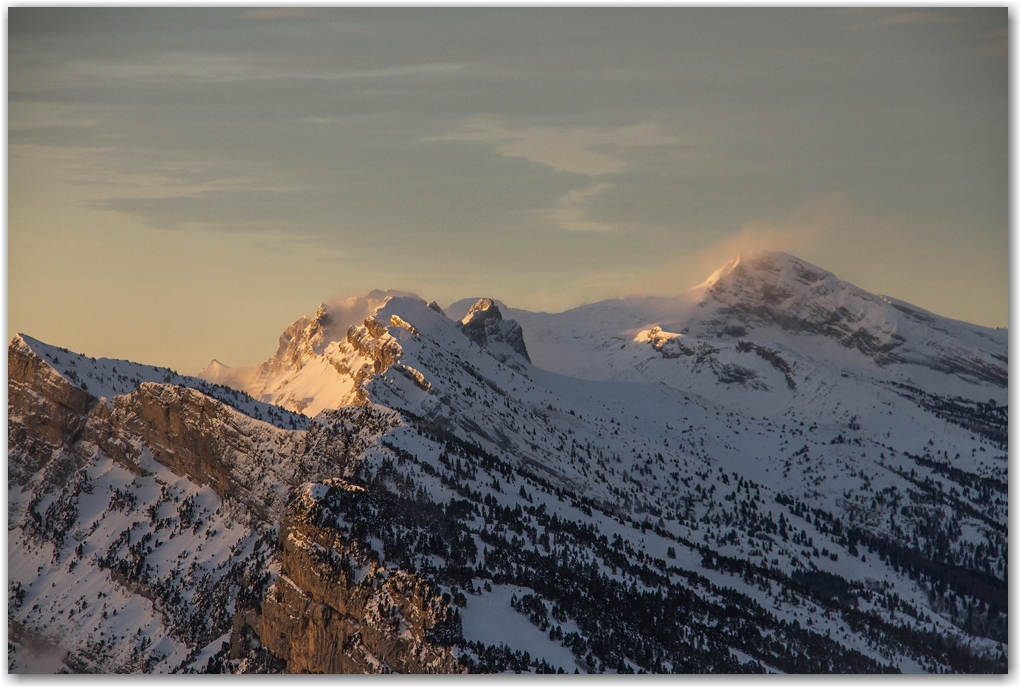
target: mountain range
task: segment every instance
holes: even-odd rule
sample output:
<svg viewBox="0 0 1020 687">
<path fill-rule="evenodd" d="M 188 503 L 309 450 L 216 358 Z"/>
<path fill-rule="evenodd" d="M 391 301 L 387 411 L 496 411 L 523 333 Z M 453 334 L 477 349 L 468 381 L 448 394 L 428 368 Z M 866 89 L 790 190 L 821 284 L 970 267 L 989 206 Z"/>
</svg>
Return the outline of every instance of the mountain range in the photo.
<svg viewBox="0 0 1020 687">
<path fill-rule="evenodd" d="M 320 307 L 285 329 L 275 355 L 259 365 L 231 368 L 214 360 L 195 377 L 125 361 L 91 358 L 18 334 L 9 345 L 9 671 L 28 672 L 1006 672 L 1008 648 L 1008 332 L 947 319 L 890 297 L 871 294 L 791 255 L 764 252 L 738 257 L 685 295 L 604 301 L 553 314 L 514 309 L 493 298 L 467 298 L 442 308 L 413 294 L 381 291 Z"/>
</svg>

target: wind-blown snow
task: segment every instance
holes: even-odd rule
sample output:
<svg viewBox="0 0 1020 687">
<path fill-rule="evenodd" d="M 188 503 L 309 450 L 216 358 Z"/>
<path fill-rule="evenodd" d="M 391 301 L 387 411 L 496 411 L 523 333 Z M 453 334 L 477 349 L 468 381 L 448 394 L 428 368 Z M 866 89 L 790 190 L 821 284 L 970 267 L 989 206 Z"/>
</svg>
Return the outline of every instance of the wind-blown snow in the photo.
<svg viewBox="0 0 1020 687">
<path fill-rule="evenodd" d="M 989 657 L 1007 650 L 994 623 L 1006 588 L 1008 531 L 1006 419 L 1008 352 L 1006 332 L 948 320 L 893 299 L 869 294 L 808 263 L 781 253 L 761 253 L 733 261 L 691 292 L 675 298 L 636 298 L 596 303 L 553 315 L 516 310 L 494 300 L 504 319 L 521 325 L 531 364 L 499 342 L 473 341 L 460 324 L 478 299 L 455 302 L 442 312 L 414 295 L 375 292 L 344 310 L 326 307 L 289 327 L 276 357 L 242 372 L 212 362 L 202 376 L 261 393 L 259 400 L 161 369 L 102 359 L 96 361 L 23 337 L 24 342 L 69 380 L 109 399 L 147 381 L 183 384 L 224 400 L 241 412 L 288 428 L 295 415 L 265 404 L 269 401 L 329 423 L 329 409 L 354 403 L 394 409 L 402 419 L 363 446 L 358 459 L 375 471 L 395 455 L 410 461 L 400 469 L 438 503 L 465 498 L 481 509 L 521 509 L 519 532 L 473 519 L 467 524 L 480 552 L 493 535 L 537 556 L 577 554 L 609 579 L 644 590 L 646 582 L 574 541 L 560 542 L 544 518 L 553 516 L 598 533 L 631 560 L 667 574 L 670 584 L 722 605 L 729 590 L 784 622 L 801 626 L 879 663 L 912 672 L 946 667 L 936 660 L 884 645 L 790 581 L 843 579 L 856 609 L 904 631 L 933 632 Z M 490 584 L 477 577 L 461 611 L 465 640 L 507 646 L 571 673 L 586 660 L 510 604 L 513 597 L 535 596 L 551 613 L 553 601 L 522 585 Z M 18 616 L 45 629 L 85 633 L 85 625 L 47 624 L 42 616 L 65 613 L 78 584 L 45 562 L 53 555 L 14 532 L 10 578 L 60 584 L 25 600 L 44 599 L 44 610 Z M 936 569 L 983 581 L 953 599 L 907 565 L 846 536 L 850 530 L 917 552 Z M 142 627 L 170 655 L 161 668 L 214 653 L 217 640 L 187 648 L 160 625 L 151 607 L 125 592 L 118 601 L 134 619 L 117 633 Z M 152 500 L 156 485 L 120 474 L 108 463 L 97 463 L 89 479 L 131 484 L 141 504 Z M 498 470 L 485 463 L 464 467 L 450 451 L 449 437 L 507 464 Z M 108 512 L 96 531 L 104 548 L 123 525 L 119 512 Z M 94 504 L 86 497 L 79 523 L 93 522 L 109 501 L 108 493 Z M 210 560 L 248 542 L 239 535 L 216 542 Z M 768 584 L 717 562 L 727 557 L 755 568 Z M 733 667 L 765 660 L 733 646 Z M 581 618 L 557 622 L 564 632 L 583 634 Z M 153 470 L 183 495 L 200 491 Z M 392 560 L 378 532 L 370 547 Z M 984 630 L 973 618 L 986 612 Z"/>
</svg>

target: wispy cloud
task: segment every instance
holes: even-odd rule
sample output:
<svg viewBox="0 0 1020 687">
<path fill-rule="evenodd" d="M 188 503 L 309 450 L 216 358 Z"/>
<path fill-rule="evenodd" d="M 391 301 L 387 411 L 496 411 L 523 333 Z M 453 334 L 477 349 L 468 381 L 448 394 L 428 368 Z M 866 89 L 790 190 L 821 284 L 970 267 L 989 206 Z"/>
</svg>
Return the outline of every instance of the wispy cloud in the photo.
<svg viewBox="0 0 1020 687">
<path fill-rule="evenodd" d="M 375 69 L 348 71 L 341 71 L 332 73 L 324 72 L 304 75 L 303 78 L 315 78 L 329 80 L 358 79 L 384 78 L 410 76 L 432 76 L 456 74 L 465 70 L 468 65 L 461 63 L 430 63 L 426 64 L 402 65 Z"/>
<path fill-rule="evenodd" d="M 591 199 L 608 189 L 611 185 L 606 183 L 601 183 L 585 188 L 572 190 L 560 198 L 558 205 L 551 213 L 551 217 L 562 229 L 574 232 L 613 231 L 614 227 L 610 225 L 593 221 L 589 217 L 586 207 Z"/>
<path fill-rule="evenodd" d="M 593 177 L 624 171 L 628 166 L 628 153 L 636 150 L 681 144 L 681 140 L 663 133 L 658 124 L 651 122 L 619 127 L 568 127 L 536 126 L 514 129 L 499 121 L 483 118 L 478 118 L 464 122 L 458 130 L 432 140 L 488 141 L 501 156 L 521 158 L 550 167 L 556 171 L 587 175 Z"/>
<path fill-rule="evenodd" d="M 315 12 L 311 8 L 291 7 L 268 7 L 248 10 L 243 12 L 239 15 L 242 18 L 260 20 L 293 19 L 309 19 L 315 17 Z"/>
<path fill-rule="evenodd" d="M 587 176 L 591 179 L 590 186 L 570 191 L 560 197 L 555 206 L 548 210 L 548 215 L 558 227 L 568 231 L 612 231 L 617 227 L 592 219 L 589 210 L 594 199 L 614 185 L 604 179 L 607 174 L 627 173 L 647 163 L 649 154 L 654 156 L 659 149 L 672 150 L 683 143 L 677 138 L 664 134 L 657 122 L 648 121 L 622 126 L 557 126 L 535 125 L 516 128 L 501 120 L 479 117 L 462 122 L 448 134 L 430 138 L 426 141 L 474 141 L 491 144 L 494 153 L 509 158 L 518 158 L 548 167 L 554 171 Z"/>
<path fill-rule="evenodd" d="M 9 118 L 8 129 L 10 134 L 57 128 L 82 128 L 95 127 L 103 122 L 102 118 L 94 115 L 94 109 L 89 113 L 94 116 L 82 116 L 84 108 L 42 100 L 19 99 L 10 101 L 8 114 Z"/>
<path fill-rule="evenodd" d="M 836 60 L 828 50 L 810 47 L 804 47 L 800 48 L 786 48 L 776 51 L 775 54 L 787 58 L 810 62 L 832 63 Z"/>
<path fill-rule="evenodd" d="M 1008 44 L 1008 29 L 996 29 L 988 31 L 984 34 L 985 43 L 981 46 L 980 50 L 981 54 L 989 57 L 1008 58 L 1009 47 Z"/>
<path fill-rule="evenodd" d="M 338 58 L 304 59 L 272 59 L 256 53 L 237 53 L 231 54 L 183 52 L 165 52 L 140 60 L 122 61 L 87 59 L 74 59 L 18 73 L 25 78 L 13 80 L 12 88 L 25 92 L 37 92 L 69 87 L 85 82 L 95 84 L 103 83 L 232 82 L 275 80 L 343 81 L 404 78 L 419 79 L 439 78 L 457 74 L 466 68 L 466 64 L 454 63 L 401 64 L 363 69 L 351 69 L 349 64 Z"/>
<path fill-rule="evenodd" d="M 593 199 L 614 185 L 600 180 L 611 174 L 626 173 L 647 163 L 647 156 L 661 149 L 673 149 L 684 144 L 682 140 L 664 133 L 656 122 L 650 121 L 620 127 L 563 127 L 535 125 L 516 129 L 501 121 L 488 118 L 476 118 L 462 123 L 457 129 L 447 134 L 427 139 L 433 141 L 476 141 L 490 144 L 494 152 L 503 157 L 524 159 L 558 172 L 586 176 L 592 181 L 588 186 L 571 190 L 559 198 L 555 206 L 548 210 L 548 215 L 559 228 L 572 232 L 600 232 L 615 231 L 615 226 L 590 219 L 589 208 Z"/>
<path fill-rule="evenodd" d="M 876 28 L 900 25 L 909 25 L 943 23 L 964 21 L 961 17 L 953 16 L 943 13 L 931 11 L 907 11 L 887 16 L 875 21 L 859 25 L 855 28 Z"/>
</svg>

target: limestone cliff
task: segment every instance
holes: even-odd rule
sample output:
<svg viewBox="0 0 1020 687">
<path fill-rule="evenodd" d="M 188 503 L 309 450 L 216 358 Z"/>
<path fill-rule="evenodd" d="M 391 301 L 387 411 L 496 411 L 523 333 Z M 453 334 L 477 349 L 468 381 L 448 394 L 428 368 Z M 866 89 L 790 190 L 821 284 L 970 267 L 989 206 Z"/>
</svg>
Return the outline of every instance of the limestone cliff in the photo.
<svg viewBox="0 0 1020 687">
<path fill-rule="evenodd" d="M 473 305 L 461 322 L 461 329 L 467 336 L 499 361 L 518 369 L 523 369 L 518 361 L 513 360 L 515 356 L 530 363 L 531 361 L 525 344 L 522 327 L 515 320 L 504 320 L 499 307 L 489 298 L 482 298 Z"/>
<path fill-rule="evenodd" d="M 399 342 L 389 332 L 386 326 L 369 315 L 361 325 L 351 325 L 343 341 L 333 342 L 326 351 L 325 359 L 340 375 L 349 379 L 352 386 L 340 405 L 345 406 L 353 404 L 364 406 L 370 404 L 370 397 L 365 388 L 365 383 L 373 377 L 383 373 L 400 360 L 403 351 Z M 405 328 L 413 337 L 418 335 L 415 329 L 397 318 L 390 321 L 389 326 Z"/>
<path fill-rule="evenodd" d="M 386 433 L 402 424 L 399 414 L 376 406 L 350 406 L 322 413 L 304 430 L 285 430 L 246 415 L 197 390 L 176 384 L 141 381 L 133 392 L 98 398 L 74 374 L 57 369 L 19 336 L 9 346 L 9 525 L 28 537 L 18 539 L 22 554 L 50 546 L 53 564 L 103 581 L 102 600 L 115 593 L 144 598 L 168 637 L 180 642 L 187 659 L 231 626 L 228 667 L 233 670 L 312 672 L 460 672 L 450 647 L 460 618 L 430 579 L 382 565 L 377 554 L 346 531 L 332 507 L 341 499 L 359 497 L 359 489 L 337 478 L 356 474 L 365 453 Z M 80 645 L 47 629 L 46 635 L 65 657 L 64 662 L 76 670 L 154 670 L 160 655 L 145 648 L 126 657 L 106 654 L 87 639 Z M 180 557 L 161 557 L 157 549 L 193 537 L 180 556 L 199 556 L 203 550 L 222 551 L 214 578 L 193 563 L 187 578 Z M 366 342 L 367 365 L 400 355 L 395 341 L 376 329 Z M 224 501 L 200 510 L 192 487 L 175 485 L 163 466 L 194 485 L 207 486 Z M 97 493 L 96 484 L 112 479 L 108 459 L 126 471 L 121 483 L 109 483 L 110 497 Z M 97 508 L 87 504 L 107 497 L 110 501 L 96 521 Z M 154 502 L 139 501 L 150 483 L 156 486 Z M 32 617 L 12 617 L 13 622 L 32 631 Z M 279 531 L 280 551 L 272 557 L 273 533 Z M 102 524 L 120 516 L 127 528 Z M 234 528 L 233 521 L 249 523 L 243 533 Z M 220 531 L 233 543 L 216 544 Z"/>
<path fill-rule="evenodd" d="M 92 413 L 86 435 L 110 455 L 121 449 L 131 453 L 132 438 L 142 440 L 156 460 L 199 484 L 209 484 L 218 494 L 238 499 L 263 521 L 276 521 L 281 516 L 289 489 L 305 480 L 322 477 L 331 472 L 329 465 L 320 456 L 305 451 L 305 432 L 283 430 L 250 418 L 195 390 L 172 385 L 143 383 L 135 393 L 114 398 L 112 412 L 104 404 Z M 130 462 L 138 456 L 122 455 L 123 460 Z"/>
<path fill-rule="evenodd" d="M 30 476 L 45 468 L 80 437 L 85 429 L 89 412 L 97 401 L 92 395 L 69 382 L 43 360 L 34 354 L 30 347 L 19 337 L 15 337 L 8 348 L 8 431 L 9 477 L 12 482 L 22 486 Z"/>
<path fill-rule="evenodd" d="M 20 484 L 61 454 L 69 466 L 46 478 L 49 485 L 60 485 L 61 475 L 75 469 L 73 457 L 94 447 L 135 473 L 145 472 L 140 461 L 145 448 L 159 462 L 200 485 L 209 485 L 221 496 L 236 499 L 263 521 L 279 521 L 290 488 L 311 479 L 320 479 L 337 471 L 321 453 L 307 451 L 304 431 L 283 430 L 243 414 L 198 391 L 173 384 L 141 383 L 135 392 L 101 400 L 61 376 L 17 337 L 9 347 L 9 445 L 13 479 Z"/>
<path fill-rule="evenodd" d="M 449 596 L 442 597 L 435 584 L 420 575 L 387 568 L 380 563 L 378 553 L 355 540 L 331 506 L 340 501 L 359 498 L 361 488 L 337 479 L 324 484 L 306 485 L 288 509 L 280 535 L 283 548 L 281 574 L 265 595 L 260 631 L 262 643 L 270 651 L 287 662 L 288 673 L 440 673 L 463 672 L 455 658 L 448 638 L 459 634 L 459 618 L 449 603 Z"/>
</svg>

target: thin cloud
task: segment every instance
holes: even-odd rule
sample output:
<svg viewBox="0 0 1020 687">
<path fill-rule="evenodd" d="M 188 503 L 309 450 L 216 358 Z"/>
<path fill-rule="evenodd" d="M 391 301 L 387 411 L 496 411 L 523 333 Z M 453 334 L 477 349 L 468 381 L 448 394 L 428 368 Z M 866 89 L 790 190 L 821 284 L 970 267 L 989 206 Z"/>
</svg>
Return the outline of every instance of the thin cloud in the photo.
<svg viewBox="0 0 1020 687">
<path fill-rule="evenodd" d="M 281 80 L 306 80 L 335 81 L 412 78 L 425 79 L 453 75 L 464 70 L 466 65 L 458 63 L 405 64 L 368 69 L 355 70 L 343 69 L 340 60 L 321 60 L 309 66 L 308 62 L 282 59 L 268 59 L 256 53 L 221 54 L 209 53 L 167 52 L 156 55 L 145 61 L 103 61 L 92 59 L 73 60 L 54 67 L 41 69 L 35 83 L 24 83 L 24 91 L 41 91 L 87 81 L 156 83 L 175 82 L 235 82 Z"/>
<path fill-rule="evenodd" d="M 309 8 L 289 7 L 268 7 L 248 10 L 240 14 L 239 17 L 248 19 L 263 20 L 288 19 L 306 19 L 315 17 L 314 11 Z"/>
<path fill-rule="evenodd" d="M 987 42 L 982 45 L 980 49 L 980 54 L 990 57 L 1003 58 L 1008 58 L 1008 30 L 1004 29 L 989 30 L 983 35 Z"/>
<path fill-rule="evenodd" d="M 594 177 L 624 171 L 628 166 L 628 154 L 641 149 L 670 146 L 682 143 L 679 139 L 663 134 L 655 122 L 646 122 L 616 128 L 531 126 L 521 129 L 512 129 L 495 120 L 479 118 L 464 123 L 460 130 L 431 140 L 483 141 L 493 144 L 495 152 L 505 157 L 520 158 L 546 166 L 558 172 L 566 172 Z"/>
<path fill-rule="evenodd" d="M 876 28 L 900 25 L 909 25 L 943 23 L 963 21 L 960 17 L 953 17 L 943 13 L 924 11 L 910 11 L 891 15 L 870 23 L 859 25 L 855 28 Z"/>
<path fill-rule="evenodd" d="M 612 231 L 616 228 L 606 224 L 593 221 L 589 218 L 585 207 L 591 199 L 605 191 L 611 185 L 606 183 L 599 183 L 587 188 L 571 190 L 560 199 L 558 205 L 551 213 L 552 219 L 564 230 L 574 232 L 601 232 Z"/>
<path fill-rule="evenodd" d="M 86 117 L 82 116 L 81 108 L 42 100 L 16 100 L 9 103 L 9 122 L 8 126 L 9 138 L 15 133 L 60 128 L 86 128 L 95 127 L 102 124 L 104 120 L 100 116 Z"/>
<path fill-rule="evenodd" d="M 774 54 L 791 59 L 812 62 L 832 63 L 836 60 L 828 51 L 816 48 L 805 47 L 803 48 L 789 48 L 778 50 Z"/>
<path fill-rule="evenodd" d="M 463 71 L 467 65 L 460 63 L 429 63 L 431 64 L 408 65 L 359 71 L 341 72 L 333 74 L 325 73 L 308 75 L 303 78 L 318 78 L 328 80 L 357 79 L 383 78 L 409 76 L 449 75 Z"/>
</svg>

